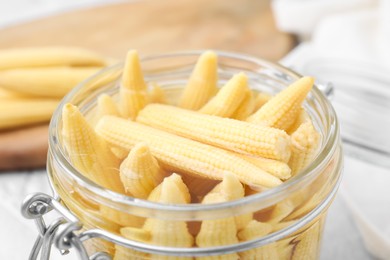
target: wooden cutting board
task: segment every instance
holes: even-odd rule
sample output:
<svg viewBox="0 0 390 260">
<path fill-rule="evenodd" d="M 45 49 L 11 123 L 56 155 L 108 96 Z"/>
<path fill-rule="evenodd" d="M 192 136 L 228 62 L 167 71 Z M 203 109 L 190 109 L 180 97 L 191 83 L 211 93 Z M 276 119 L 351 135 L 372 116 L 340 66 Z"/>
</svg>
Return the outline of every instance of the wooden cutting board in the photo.
<svg viewBox="0 0 390 260">
<path fill-rule="evenodd" d="M 15 26 L 0 30 L 0 49 L 22 47 L 60 45 L 85 47 L 99 52 L 104 55 L 119 59 L 123 58 L 128 49 L 138 49 L 142 56 L 156 53 L 198 49 L 216 49 L 240 52 L 275 61 L 284 56 L 295 44 L 295 39 L 290 35 L 280 32 L 276 28 L 271 10 L 268 1 L 252 0 L 196 0 L 171 0 L 159 1 L 139 1 L 108 5 L 87 9 L 73 11 Z M 38 131 L 33 127 L 20 132 L 14 132 L 0 133 L 0 154 L 13 163 L 9 164 L 0 161 L 0 169 L 12 169 L 42 167 L 44 165 L 46 149 L 47 131 Z M 7 149 L 11 139 L 15 149 Z"/>
</svg>

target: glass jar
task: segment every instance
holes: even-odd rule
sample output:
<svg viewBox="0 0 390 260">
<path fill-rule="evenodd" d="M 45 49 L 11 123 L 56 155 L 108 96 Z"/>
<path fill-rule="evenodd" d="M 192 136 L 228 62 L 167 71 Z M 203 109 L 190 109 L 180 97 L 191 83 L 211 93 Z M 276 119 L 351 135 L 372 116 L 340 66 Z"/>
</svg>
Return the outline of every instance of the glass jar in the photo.
<svg viewBox="0 0 390 260">
<path fill-rule="evenodd" d="M 256 259 L 249 255 L 273 259 L 317 259 L 319 254 L 321 238 L 327 211 L 336 193 L 340 181 L 343 157 L 340 143 L 338 122 L 333 108 L 321 91 L 315 86 L 304 103 L 305 108 L 311 117 L 315 126 L 322 136 L 319 152 L 311 164 L 294 177 L 275 188 L 256 193 L 246 190 L 253 195 L 234 201 L 212 204 L 167 205 L 130 197 L 107 190 L 87 179 L 71 165 L 61 137 L 61 107 L 68 102 L 78 106 L 81 112 L 94 124 L 94 112 L 98 95 L 106 93 L 118 101 L 118 90 L 123 64 L 119 64 L 103 71 L 82 83 L 66 96 L 52 118 L 49 135 L 48 174 L 53 190 L 62 204 L 60 212 L 67 210 L 74 216 L 65 218 L 77 223 L 77 228 L 70 230 L 85 247 L 89 255 L 104 252 L 118 259 L 200 259 L 207 256 L 215 256 L 207 259 Z M 246 241 L 236 240 L 220 246 L 206 247 L 170 247 L 148 243 L 136 236 L 132 239 L 127 239 L 120 235 L 119 229 L 124 226 L 140 227 L 146 218 L 158 219 L 170 225 L 186 223 L 191 233 L 195 236 L 202 221 L 220 220 L 240 216 L 249 216 L 259 221 L 269 223 L 272 229 L 265 234 L 256 236 Z M 300 77 L 300 75 L 277 64 L 244 55 L 224 52 L 217 52 L 219 59 L 219 83 L 223 84 L 236 73 L 242 71 L 248 75 L 250 87 L 255 91 L 267 92 L 273 94 L 278 92 Z M 201 51 L 186 52 L 153 56 L 142 59 L 142 65 L 147 83 L 156 82 L 165 89 L 170 102 L 175 103 Z M 58 248 L 65 249 L 71 247 L 71 238 L 62 231 L 63 236 L 56 240 Z"/>
</svg>

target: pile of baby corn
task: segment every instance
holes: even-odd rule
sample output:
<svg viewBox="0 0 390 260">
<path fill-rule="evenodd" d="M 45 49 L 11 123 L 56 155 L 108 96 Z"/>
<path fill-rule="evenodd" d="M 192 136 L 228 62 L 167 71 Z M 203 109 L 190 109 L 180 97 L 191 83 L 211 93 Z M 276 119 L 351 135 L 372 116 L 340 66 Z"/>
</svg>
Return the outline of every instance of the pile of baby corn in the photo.
<svg viewBox="0 0 390 260">
<path fill-rule="evenodd" d="M 11 129 L 29 125 L 47 122 L 50 120 L 52 114 L 63 96 L 79 83 L 106 66 L 106 60 L 100 55 L 84 49 L 69 47 L 46 47 L 44 48 L 27 48 L 0 50 L 0 111 L 0 130 Z"/>
<path fill-rule="evenodd" d="M 319 147 L 320 136 L 302 105 L 313 84 L 313 78 L 303 77 L 273 97 L 264 93 L 255 93 L 249 88 L 247 76 L 243 73 L 236 74 L 218 90 L 217 55 L 209 50 L 200 56 L 177 104 L 168 104 L 164 90 L 155 83 L 148 87 L 144 80 L 137 51 L 128 51 L 117 101 L 103 93 L 98 99 L 96 112 L 98 121 L 95 125 L 88 122 L 75 105 L 67 104 L 63 107 L 63 139 L 71 161 L 76 168 L 87 177 L 103 187 L 134 197 L 162 203 L 175 204 L 200 203 L 206 204 L 225 202 L 242 198 L 248 194 L 275 187 L 297 174 L 311 162 Z M 252 213 L 223 219 L 202 221 L 199 229 L 195 231 L 185 222 L 149 218 L 145 220 L 105 206 L 100 206 L 100 215 L 121 226 L 120 233 L 130 239 L 163 246 L 184 247 L 208 247 L 238 243 L 266 235 L 274 230 L 272 223 L 263 223 L 254 219 Z M 245 252 L 216 257 L 204 257 L 199 259 L 277 259 L 278 251 L 275 243 Z M 116 246 L 115 259 L 161 259 L 155 256 Z M 277 222 L 288 216 L 295 207 L 282 204 L 279 209 L 283 215 Z M 303 254 L 308 247 L 303 244 Z M 295 250 L 299 257 L 299 246 Z"/>
</svg>

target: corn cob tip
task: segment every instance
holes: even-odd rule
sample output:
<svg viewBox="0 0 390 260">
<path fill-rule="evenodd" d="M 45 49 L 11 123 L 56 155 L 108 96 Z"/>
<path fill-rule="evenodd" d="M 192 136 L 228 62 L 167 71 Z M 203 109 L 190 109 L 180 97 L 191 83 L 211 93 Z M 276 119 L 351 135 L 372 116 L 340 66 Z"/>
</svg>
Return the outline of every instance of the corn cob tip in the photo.
<svg viewBox="0 0 390 260">
<path fill-rule="evenodd" d="M 191 199 L 189 191 L 187 187 L 184 183 L 180 175 L 174 173 L 168 177 L 164 178 L 163 182 L 161 184 L 161 192 L 159 200 L 159 202 L 166 203 L 184 204 L 188 203 L 192 200 Z"/>
<path fill-rule="evenodd" d="M 214 76 L 217 70 L 217 55 L 215 52 L 211 51 L 206 51 L 199 57 L 192 74 L 191 77 L 195 76 L 198 77 L 203 77 L 206 79 L 210 77 L 210 76 Z"/>
<path fill-rule="evenodd" d="M 307 148 L 313 147 L 318 145 L 318 142 L 320 138 L 320 134 L 316 131 L 311 121 L 308 121 L 300 125 L 296 131 L 292 133 L 291 137 L 292 143 L 298 147 L 301 147 L 302 149 Z"/>
<path fill-rule="evenodd" d="M 122 87 L 127 89 L 136 90 L 146 90 L 146 84 L 145 84 L 143 75 L 139 58 L 138 52 L 135 50 L 129 50 L 126 57 L 125 64 L 123 72 L 122 81 Z"/>
<path fill-rule="evenodd" d="M 241 183 L 237 177 L 237 176 L 229 172 L 225 172 L 222 182 L 217 185 L 216 186 L 210 193 L 219 193 L 223 195 L 226 199 L 228 201 L 238 199 L 244 197 L 245 193 L 243 185 Z"/>
</svg>

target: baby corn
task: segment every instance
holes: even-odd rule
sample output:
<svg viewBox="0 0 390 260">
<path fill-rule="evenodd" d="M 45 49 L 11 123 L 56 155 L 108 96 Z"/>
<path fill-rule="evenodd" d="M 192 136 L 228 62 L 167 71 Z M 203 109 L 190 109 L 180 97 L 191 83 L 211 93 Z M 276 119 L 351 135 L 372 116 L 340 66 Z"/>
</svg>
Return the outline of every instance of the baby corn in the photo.
<svg viewBox="0 0 390 260">
<path fill-rule="evenodd" d="M 36 67 L 61 66 L 105 66 L 106 62 L 101 56 L 91 51 L 79 48 L 69 47 L 45 47 L 41 48 L 20 48 L 0 50 L 0 70 L 3 70 L 19 68 Z"/>
<path fill-rule="evenodd" d="M 270 220 L 267 222 L 274 224 L 281 222 L 284 219 L 293 212 L 297 205 L 293 202 L 295 201 L 288 199 L 286 199 L 280 202 L 275 205 L 270 216 Z"/>
<path fill-rule="evenodd" d="M 196 238 L 196 242 L 197 246 L 202 247 L 209 247 L 225 245 L 234 244 L 238 243 L 236 222 L 232 216 L 228 218 L 208 220 L 202 221 L 201 227 L 199 233 Z M 220 193 L 211 193 L 206 195 L 202 203 L 205 204 L 225 202 L 226 200 L 225 196 Z M 238 259 L 238 254 L 229 254 L 231 255 L 219 256 L 215 256 L 196 258 L 199 259 L 205 260 L 224 259 Z"/>
<path fill-rule="evenodd" d="M 217 90 L 217 82 L 218 78 L 217 69 L 217 55 L 211 51 L 207 51 L 200 56 L 194 69 L 187 85 L 183 91 L 183 93 L 179 101 L 179 107 L 192 110 L 198 110 L 203 106 L 216 94 Z"/>
<path fill-rule="evenodd" d="M 127 120 L 110 116 L 105 116 L 99 122 L 96 127 L 96 131 L 106 140 L 110 143 L 121 147 L 130 150 L 139 142 L 144 142 L 149 145 L 151 152 L 165 168 L 175 171 L 212 179 L 222 179 L 225 172 L 230 172 L 238 177 L 240 181 L 246 184 L 256 186 L 273 187 L 282 183 L 279 179 L 267 173 L 241 158 L 225 150 L 178 136 Z"/>
<path fill-rule="evenodd" d="M 142 252 L 137 251 L 132 249 L 123 247 L 124 246 L 115 245 L 115 249 L 116 249 L 115 253 L 114 260 L 126 260 L 130 259 L 135 260 L 141 260 L 148 259 L 149 255 L 149 254 Z M 150 232 L 146 231 L 142 229 L 127 227 L 120 229 L 120 231 L 121 235 L 127 239 L 141 242 L 148 243 L 151 238 Z"/>
<path fill-rule="evenodd" d="M 200 142 L 206 143 L 239 153 L 287 161 L 290 156 L 290 137 L 283 131 L 273 128 L 260 126 L 236 120 L 209 115 L 202 114 L 197 112 L 186 110 L 171 106 L 156 104 L 150 104 L 142 110 L 135 121 L 163 130 L 188 138 L 196 140 Z"/>
<path fill-rule="evenodd" d="M 166 104 L 167 102 L 166 96 L 164 90 L 156 83 L 152 83 L 152 88 L 149 93 L 149 97 L 150 103 L 157 103 Z"/>
<path fill-rule="evenodd" d="M 311 121 L 306 121 L 308 122 L 302 124 L 291 136 L 292 144 L 292 154 L 288 164 L 290 167 L 293 175 L 297 174 L 307 166 L 311 162 L 315 155 L 320 142 L 320 135 L 315 129 Z"/>
<path fill-rule="evenodd" d="M 39 123 L 48 122 L 57 106 L 58 106 L 59 100 L 38 98 L 34 99 L 18 98 L 13 98 L 11 99 L 5 99 L 0 101 L 0 111 L 2 111 L 0 114 L 0 130 L 8 129 L 13 128 Z"/>
<path fill-rule="evenodd" d="M 296 119 L 289 129 L 286 132 L 290 135 L 294 132 L 304 123 L 311 120 L 309 116 L 306 111 L 305 111 L 303 107 L 301 107 L 300 110 L 298 117 Z"/>
<path fill-rule="evenodd" d="M 174 247 L 190 247 L 194 244 L 194 239 L 188 230 L 186 222 L 159 219 L 155 218 L 148 218 L 144 226 L 144 229 L 150 232 L 151 236 L 150 242 L 153 244 Z M 189 192 L 182 180 L 180 176 L 176 174 L 172 174 L 171 176 L 165 178 L 161 184 L 156 188 L 158 192 L 152 195 L 156 201 L 156 202 L 172 204 L 185 204 L 189 203 Z M 152 256 L 152 259 L 186 259 L 178 257 L 172 258 L 160 256 Z"/>
<path fill-rule="evenodd" d="M 132 227 L 140 227 L 144 224 L 145 220 L 144 218 L 133 215 L 107 206 L 101 205 L 100 208 L 100 214 L 107 219 L 121 226 Z"/>
<path fill-rule="evenodd" d="M 255 103 L 254 107 L 254 111 L 257 111 L 259 109 L 270 100 L 272 99 L 272 96 L 266 93 L 262 92 L 261 92 L 259 93 L 258 93 L 254 102 Z"/>
<path fill-rule="evenodd" d="M 319 250 L 318 249 L 320 241 L 321 227 L 320 222 L 317 222 L 307 230 L 302 233 L 293 240 L 291 243 L 296 244 L 294 250 L 292 250 L 292 254 L 291 259 L 294 260 L 306 260 L 317 259 Z"/>
<path fill-rule="evenodd" d="M 276 244 L 272 243 L 263 246 L 245 251 L 239 253 L 240 259 L 251 260 L 266 260 L 279 259 Z M 272 225 L 266 223 L 262 223 L 255 220 L 252 220 L 243 230 L 238 233 L 238 238 L 242 241 L 249 241 L 266 235 L 270 233 L 273 229 Z"/>
<path fill-rule="evenodd" d="M 69 67 L 50 67 L 46 68 L 39 68 L 17 69 L 0 71 L 0 87 L 22 94 L 41 97 L 56 98 L 61 98 L 67 94 L 72 88 L 101 69 L 101 67 L 79 67 L 75 68 Z"/>
<path fill-rule="evenodd" d="M 148 102 L 147 86 L 145 84 L 138 55 L 137 51 L 132 50 L 127 53 L 127 55 L 123 73 L 119 92 L 120 96 L 120 109 L 122 116 L 126 118 L 135 119 L 138 113 Z"/>
<path fill-rule="evenodd" d="M 245 156 L 245 154 L 242 158 L 250 162 L 261 169 L 267 172 L 280 179 L 285 180 L 289 179 L 291 176 L 291 170 L 287 163 L 276 160 L 259 157 Z"/>
<path fill-rule="evenodd" d="M 234 113 L 233 114 L 231 118 L 233 118 L 239 120 L 244 120 L 251 115 L 254 110 L 255 105 L 254 101 L 254 96 L 253 92 L 249 89 L 246 91 L 245 92 L 245 96 L 241 103 Z"/>
<path fill-rule="evenodd" d="M 215 96 L 198 111 L 201 113 L 223 117 L 231 117 L 237 109 L 246 95 L 246 91 L 248 90 L 248 81 L 247 77 L 244 73 L 240 73 L 235 75 L 229 80 L 225 86 L 221 88 L 217 95 Z"/>
<path fill-rule="evenodd" d="M 226 173 L 221 183 L 215 186 L 214 189 L 209 192 L 207 196 L 208 196 L 214 193 L 219 193 L 224 197 L 226 202 L 239 199 L 245 197 L 245 191 L 243 186 L 240 182 L 237 177 L 229 173 Z M 235 217 L 236 226 L 237 230 L 240 230 L 246 226 L 253 218 L 253 213 L 249 213 L 241 215 Z"/>
<path fill-rule="evenodd" d="M 120 177 L 123 184 L 127 193 L 131 194 L 133 197 L 145 199 L 149 196 L 150 192 L 162 181 L 164 173 L 160 168 L 156 159 L 152 155 L 150 151 L 148 146 L 143 143 L 139 143 L 130 152 L 128 156 L 122 163 L 120 166 Z"/>
<path fill-rule="evenodd" d="M 275 96 L 260 108 L 260 109 L 247 119 L 247 121 L 256 124 L 278 128 L 284 130 L 288 130 L 289 128 L 294 122 L 299 114 L 302 103 L 311 89 L 314 83 L 314 79 L 310 77 L 303 77 L 295 82 Z"/>
<path fill-rule="evenodd" d="M 98 97 L 97 104 L 97 110 L 96 115 L 97 113 L 97 118 L 100 118 L 106 115 L 108 115 L 119 116 L 119 112 L 115 103 L 111 97 L 112 96 L 110 96 L 106 94 L 102 94 Z"/>
<path fill-rule="evenodd" d="M 119 161 L 112 153 L 108 145 L 103 138 L 99 137 L 76 107 L 68 103 L 63 107 L 62 116 L 63 123 L 62 134 L 67 151 L 70 159 L 73 164 L 80 172 L 93 181 L 102 186 L 117 192 L 124 193 L 124 189 L 119 177 Z"/>
</svg>

